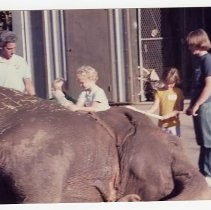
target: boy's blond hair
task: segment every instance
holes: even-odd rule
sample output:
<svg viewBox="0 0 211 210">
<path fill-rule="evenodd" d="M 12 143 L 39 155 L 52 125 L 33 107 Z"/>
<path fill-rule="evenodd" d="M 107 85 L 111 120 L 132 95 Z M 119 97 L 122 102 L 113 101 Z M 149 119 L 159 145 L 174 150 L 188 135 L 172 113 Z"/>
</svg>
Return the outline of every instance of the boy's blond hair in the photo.
<svg viewBox="0 0 211 210">
<path fill-rule="evenodd" d="M 98 73 L 93 67 L 86 65 L 85 65 L 81 66 L 81 67 L 77 69 L 76 74 L 76 75 L 79 80 L 81 79 L 84 80 L 82 79 L 87 79 L 91 81 L 97 81 L 98 79 Z"/>
<path fill-rule="evenodd" d="M 186 41 L 189 47 L 194 49 L 203 50 L 207 51 L 208 50 L 211 48 L 211 43 L 207 34 L 203 29 L 196 29 L 198 30 L 191 31 L 187 36 Z"/>
<path fill-rule="evenodd" d="M 165 68 L 165 69 L 162 76 L 162 81 L 168 84 L 173 84 L 171 83 L 179 84 L 180 82 L 180 78 L 178 69 L 174 67 L 170 67 L 172 68 Z"/>
</svg>

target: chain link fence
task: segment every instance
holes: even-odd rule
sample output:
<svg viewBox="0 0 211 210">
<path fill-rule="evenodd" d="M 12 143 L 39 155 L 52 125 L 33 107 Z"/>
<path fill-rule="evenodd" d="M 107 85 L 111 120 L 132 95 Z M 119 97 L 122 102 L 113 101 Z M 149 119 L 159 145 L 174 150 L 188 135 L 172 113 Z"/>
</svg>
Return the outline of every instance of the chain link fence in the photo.
<svg viewBox="0 0 211 210">
<path fill-rule="evenodd" d="M 173 9 L 149 8 L 139 9 L 138 15 L 139 39 L 139 61 L 140 77 L 145 77 L 142 71 L 144 69 L 154 69 L 160 79 L 164 68 L 168 66 L 177 67 L 180 71 L 181 61 L 180 54 L 181 46 L 180 42 L 181 32 L 180 17 L 179 10 Z M 148 94 L 148 89 L 152 92 L 148 85 L 145 84 L 146 78 L 140 78 L 140 84 L 141 89 L 140 92 L 140 100 L 143 101 L 147 100 L 151 101 L 154 97 L 146 97 Z"/>
<path fill-rule="evenodd" d="M 9 11 L 0 11 L 0 32 L 4 30 L 12 30 L 12 13 Z"/>
</svg>

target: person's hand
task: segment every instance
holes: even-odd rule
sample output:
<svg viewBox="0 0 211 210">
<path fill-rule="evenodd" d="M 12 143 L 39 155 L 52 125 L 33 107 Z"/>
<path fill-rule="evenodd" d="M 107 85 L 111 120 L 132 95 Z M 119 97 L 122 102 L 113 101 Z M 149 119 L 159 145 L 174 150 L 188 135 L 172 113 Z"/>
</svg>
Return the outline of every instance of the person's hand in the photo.
<svg viewBox="0 0 211 210">
<path fill-rule="evenodd" d="M 167 114 L 161 117 L 163 117 L 163 120 L 169 119 L 171 116 L 168 115 L 170 114 Z"/>
<path fill-rule="evenodd" d="M 163 120 L 165 120 L 173 117 L 177 115 L 173 113 L 168 113 L 170 114 L 167 114 L 163 116 Z"/>
<path fill-rule="evenodd" d="M 190 105 L 186 110 L 185 112 L 187 116 L 188 114 L 189 116 L 192 115 L 192 107 Z"/>
<path fill-rule="evenodd" d="M 59 81 L 59 82 L 54 83 L 52 89 L 53 90 L 55 91 L 58 90 L 62 91 L 62 89 L 64 82 L 63 81 Z"/>
<path fill-rule="evenodd" d="M 199 106 L 197 105 L 193 105 L 195 106 L 189 107 L 188 108 L 186 111 L 187 116 L 188 115 L 197 116 L 198 115 L 197 112 L 199 108 Z"/>
<path fill-rule="evenodd" d="M 185 114 L 189 116 L 191 115 L 191 110 L 190 109 L 186 109 Z"/>
<path fill-rule="evenodd" d="M 197 110 L 198 112 L 199 107 L 196 103 L 192 108 L 192 116 L 197 116 L 198 115 Z"/>
</svg>

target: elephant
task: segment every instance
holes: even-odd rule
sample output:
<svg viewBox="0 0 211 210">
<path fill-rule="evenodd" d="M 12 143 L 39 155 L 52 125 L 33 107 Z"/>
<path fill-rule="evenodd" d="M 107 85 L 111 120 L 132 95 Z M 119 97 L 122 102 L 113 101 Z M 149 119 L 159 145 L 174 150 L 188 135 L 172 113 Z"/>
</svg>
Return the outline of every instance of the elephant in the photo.
<svg viewBox="0 0 211 210">
<path fill-rule="evenodd" d="M 146 116 L 124 107 L 111 107 L 108 111 L 96 112 L 72 112 L 53 101 L 23 94 L 16 90 L 0 87 L 0 200 L 0 204 L 27 203 L 107 202 L 151 201 L 174 200 L 206 200 L 211 198 L 210 190 L 204 178 L 200 173 L 188 160 L 181 145 L 181 139 L 177 137 L 162 131 Z"/>
</svg>

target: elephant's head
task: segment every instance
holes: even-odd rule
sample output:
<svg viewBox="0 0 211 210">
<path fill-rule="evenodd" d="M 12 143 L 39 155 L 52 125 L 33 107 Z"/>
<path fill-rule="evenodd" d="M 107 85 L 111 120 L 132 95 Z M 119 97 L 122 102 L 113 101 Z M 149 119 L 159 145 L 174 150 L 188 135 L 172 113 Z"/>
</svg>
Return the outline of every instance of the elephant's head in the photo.
<svg viewBox="0 0 211 210">
<path fill-rule="evenodd" d="M 137 200 L 138 198 L 141 200 L 164 200 L 168 199 L 183 200 L 206 199 L 210 199 L 209 189 L 203 177 L 194 166 L 191 165 L 184 153 L 181 143 L 182 139 L 173 135 L 168 134 L 155 125 L 148 117 L 142 114 L 123 107 L 112 107 L 109 111 L 100 113 L 97 114 L 103 126 L 106 125 L 107 129 L 112 133 L 118 150 L 120 166 L 120 181 L 118 191 L 120 200 Z"/>
</svg>

